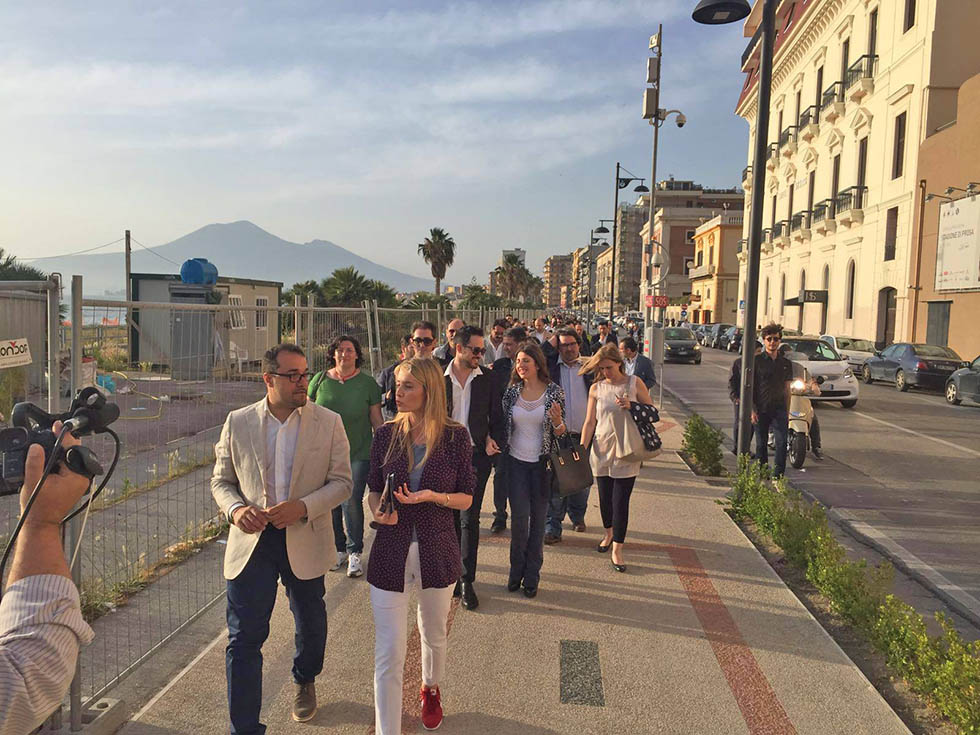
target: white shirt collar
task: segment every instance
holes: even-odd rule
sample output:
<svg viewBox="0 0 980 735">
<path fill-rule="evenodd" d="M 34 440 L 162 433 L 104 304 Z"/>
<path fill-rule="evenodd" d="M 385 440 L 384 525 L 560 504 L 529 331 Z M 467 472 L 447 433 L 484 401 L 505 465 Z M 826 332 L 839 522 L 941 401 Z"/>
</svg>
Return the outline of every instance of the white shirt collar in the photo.
<svg viewBox="0 0 980 735">
<path fill-rule="evenodd" d="M 265 418 L 273 418 L 278 422 L 278 420 L 273 413 L 269 404 L 268 395 L 263 402 L 263 410 Z M 280 423 L 288 423 L 294 416 L 301 417 L 304 405 L 293 410 L 290 415 L 286 420 L 286 422 L 279 422 Z"/>
<path fill-rule="evenodd" d="M 456 377 L 453 369 L 454 359 L 448 363 L 443 375 L 448 376 L 456 382 Z M 467 384 L 473 380 L 478 374 L 483 374 L 483 368 L 478 366 L 478 367 L 471 371 L 467 379 Z"/>
</svg>

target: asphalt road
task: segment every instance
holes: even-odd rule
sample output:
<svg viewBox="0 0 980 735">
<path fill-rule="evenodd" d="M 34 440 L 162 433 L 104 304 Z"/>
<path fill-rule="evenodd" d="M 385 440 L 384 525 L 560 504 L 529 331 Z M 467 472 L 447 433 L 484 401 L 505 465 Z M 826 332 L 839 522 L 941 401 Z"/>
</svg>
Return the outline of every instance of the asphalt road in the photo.
<svg viewBox="0 0 980 735">
<path fill-rule="evenodd" d="M 817 461 L 810 453 L 802 470 L 786 469 L 790 482 L 819 499 L 836 519 L 852 526 L 924 582 L 972 610 L 974 618 L 980 619 L 980 456 L 980 405 L 969 403 L 950 407 L 940 394 L 915 390 L 902 394 L 888 383 L 861 384 L 857 407 L 845 410 L 838 402 L 817 404 L 825 460 Z M 664 386 L 692 410 L 697 411 L 731 437 L 733 414 L 727 391 L 727 380 L 735 355 L 705 347 L 702 365 L 666 364 L 664 372 Z"/>
</svg>

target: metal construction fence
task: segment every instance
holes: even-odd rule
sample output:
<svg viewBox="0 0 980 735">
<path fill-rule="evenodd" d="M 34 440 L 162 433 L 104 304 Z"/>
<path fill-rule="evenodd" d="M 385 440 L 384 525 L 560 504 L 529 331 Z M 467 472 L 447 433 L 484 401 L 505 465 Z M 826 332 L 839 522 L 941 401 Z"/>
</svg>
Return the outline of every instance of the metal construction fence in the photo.
<svg viewBox="0 0 980 735">
<path fill-rule="evenodd" d="M 30 365 L 0 371 L 0 411 L 7 417 L 12 403 L 28 399 L 53 411 L 67 406 L 74 391 L 94 384 L 120 407 L 120 419 L 112 426 L 121 439 L 118 466 L 89 513 L 76 519 L 67 531 L 66 548 L 73 550 L 78 537 L 81 541 L 73 574 L 81 592 L 84 611 L 97 633 L 94 644 L 83 650 L 69 704 L 70 724 L 80 726 L 85 705 L 101 696 L 186 625 L 223 597 L 225 586 L 221 571 L 222 540 L 226 527 L 209 493 L 214 446 L 228 412 L 257 401 L 265 394 L 261 371 L 263 352 L 281 341 L 292 341 L 305 349 L 312 372 L 327 368 L 327 348 L 338 335 L 356 337 L 365 353 L 365 368 L 375 374 L 398 358 L 401 340 L 416 320 L 432 321 L 442 342 L 446 325 L 454 318 L 485 327 L 507 313 L 528 321 L 538 314 L 522 310 L 383 309 L 368 301 L 357 308 L 328 308 L 297 304 L 289 306 L 250 306 L 195 303 L 156 303 L 83 299 L 81 278 L 73 278 L 71 312 L 60 308 L 58 280 L 0 285 L 0 338 L 29 339 L 32 359 Z M 0 498 L 0 541 L 12 530 L 19 512 L 16 494 Z M 107 466 L 115 451 L 114 441 L 104 434 L 85 440 Z"/>
</svg>

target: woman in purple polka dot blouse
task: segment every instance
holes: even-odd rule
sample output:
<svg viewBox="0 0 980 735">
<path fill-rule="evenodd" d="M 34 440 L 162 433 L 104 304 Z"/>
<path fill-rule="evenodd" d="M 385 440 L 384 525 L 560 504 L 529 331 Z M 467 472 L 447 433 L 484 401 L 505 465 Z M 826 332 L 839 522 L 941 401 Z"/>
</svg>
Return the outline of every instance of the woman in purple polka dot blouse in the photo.
<svg viewBox="0 0 980 735">
<path fill-rule="evenodd" d="M 395 371 L 395 399 L 398 410 L 396 417 L 376 430 L 372 444 L 368 502 L 378 530 L 370 552 L 367 575 L 375 624 L 375 732 L 379 735 L 401 735 L 403 668 L 406 654 L 408 596 L 412 587 L 418 589 L 418 621 L 422 650 L 422 722 L 427 729 L 437 728 L 443 718 L 439 686 L 445 669 L 448 615 L 454 586 L 461 573 L 461 557 L 452 512 L 470 507 L 475 481 L 470 440 L 466 428 L 448 418 L 444 377 L 437 363 L 429 358 L 414 358 L 400 364 Z M 381 513 L 382 495 L 388 475 L 394 474 L 396 509 Z"/>
</svg>

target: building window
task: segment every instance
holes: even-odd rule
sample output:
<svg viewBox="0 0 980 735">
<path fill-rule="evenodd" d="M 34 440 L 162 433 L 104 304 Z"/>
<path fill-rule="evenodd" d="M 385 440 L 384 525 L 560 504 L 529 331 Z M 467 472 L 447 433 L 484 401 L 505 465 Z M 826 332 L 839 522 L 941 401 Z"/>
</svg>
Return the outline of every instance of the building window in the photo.
<svg viewBox="0 0 980 735">
<path fill-rule="evenodd" d="M 845 319 L 852 319 L 853 315 L 855 284 L 855 263 L 852 259 L 848 264 L 847 268 L 845 300 Z"/>
<path fill-rule="evenodd" d="M 877 41 L 878 9 L 876 7 L 869 16 L 868 55 L 872 57 L 876 56 Z"/>
<path fill-rule="evenodd" d="M 693 230 L 688 230 L 685 234 L 685 239 L 687 243 L 694 243 L 695 231 Z"/>
<path fill-rule="evenodd" d="M 256 312 L 256 329 L 266 329 L 268 325 L 268 312 L 263 309 L 268 307 L 269 301 L 268 297 L 256 297 L 256 306 L 260 308 Z"/>
<path fill-rule="evenodd" d="M 886 218 L 884 261 L 890 261 L 895 259 L 897 234 L 898 212 L 898 206 L 887 209 Z"/>
<path fill-rule="evenodd" d="M 916 2 L 915 0 L 905 0 L 905 8 L 903 28 L 903 32 L 909 31 L 915 24 Z"/>
<path fill-rule="evenodd" d="M 823 85 L 824 75 L 824 67 L 822 66 L 817 69 L 815 97 L 815 105 L 819 108 L 822 102 Z"/>
<path fill-rule="evenodd" d="M 904 157 L 906 130 L 906 123 L 907 113 L 903 112 L 895 118 L 894 142 L 892 174 L 892 179 L 900 178 L 903 174 L 904 168 Z"/>
<path fill-rule="evenodd" d="M 842 81 L 846 79 L 849 62 L 850 38 L 843 40 L 841 54 L 841 70 L 839 80 Z"/>
<path fill-rule="evenodd" d="M 243 312 L 240 310 L 236 309 L 229 312 L 231 319 L 231 329 L 245 329 L 246 324 Z M 243 306 L 243 301 L 242 296 L 238 295 L 228 295 L 228 302 L 230 306 Z"/>
</svg>

